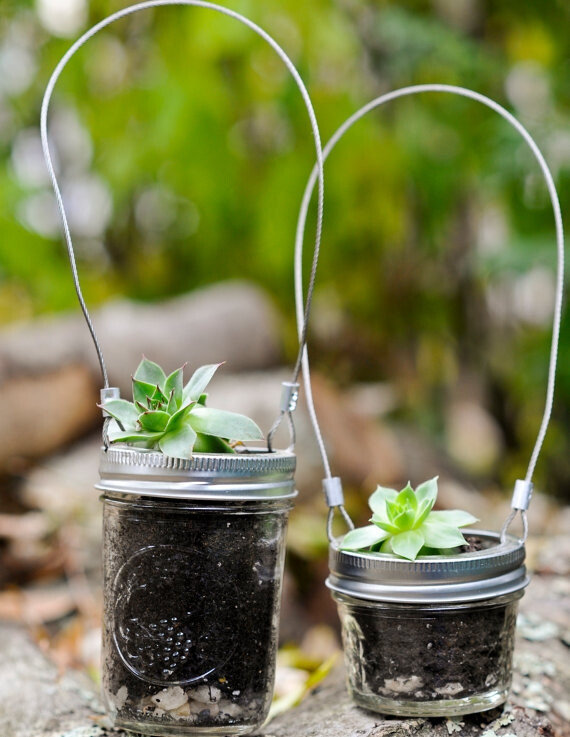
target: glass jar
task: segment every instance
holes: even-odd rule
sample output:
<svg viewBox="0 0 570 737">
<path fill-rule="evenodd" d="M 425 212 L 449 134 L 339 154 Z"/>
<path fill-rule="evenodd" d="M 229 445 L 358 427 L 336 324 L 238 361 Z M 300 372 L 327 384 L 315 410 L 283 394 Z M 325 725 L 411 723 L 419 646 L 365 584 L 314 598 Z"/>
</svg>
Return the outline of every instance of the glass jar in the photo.
<svg viewBox="0 0 570 737">
<path fill-rule="evenodd" d="M 190 461 L 175 461 L 156 453 L 112 449 L 103 454 L 101 481 L 103 508 L 104 608 L 102 682 L 105 704 L 116 726 L 150 735 L 243 734 L 256 730 L 266 719 L 273 691 L 286 526 L 293 490 L 294 457 L 291 453 L 252 454 L 233 456 L 197 455 Z"/>
<path fill-rule="evenodd" d="M 528 581 L 524 565 L 524 545 L 513 537 L 501 544 L 497 535 L 489 532 L 467 531 L 467 535 L 477 538 L 482 546 L 482 550 L 450 556 L 427 556 L 409 561 L 390 556 L 342 551 L 333 546 L 330 557 L 331 573 L 327 583 L 337 604 L 341 623 L 349 692 L 358 705 L 381 713 L 402 716 L 451 716 L 489 710 L 507 699 L 512 677 L 512 662 L 518 602 Z"/>
</svg>

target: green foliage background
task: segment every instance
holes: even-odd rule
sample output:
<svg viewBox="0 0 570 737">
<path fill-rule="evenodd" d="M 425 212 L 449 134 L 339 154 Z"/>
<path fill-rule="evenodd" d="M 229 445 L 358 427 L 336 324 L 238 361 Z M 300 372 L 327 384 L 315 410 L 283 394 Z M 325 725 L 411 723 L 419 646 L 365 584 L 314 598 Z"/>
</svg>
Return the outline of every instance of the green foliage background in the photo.
<svg viewBox="0 0 570 737">
<path fill-rule="evenodd" d="M 412 420 L 436 436 L 442 432 L 446 402 L 463 376 L 475 375 L 484 400 L 502 427 L 507 450 L 494 472 L 499 481 L 510 484 L 530 452 L 542 411 L 549 341 L 548 320 L 525 320 L 511 310 L 501 317 L 489 305 L 488 293 L 506 293 L 533 269 L 552 271 L 556 257 L 551 207 L 537 166 L 522 140 L 494 113 L 473 102 L 445 95 L 425 95 L 393 103 L 361 121 L 332 153 L 326 172 L 325 226 L 311 341 L 314 363 L 340 381 L 388 380 L 399 394 L 399 419 Z M 302 192 L 314 161 L 314 149 L 306 112 L 296 87 L 272 49 L 247 28 L 205 8 L 169 7 L 141 12 L 106 29 L 78 53 L 59 80 L 51 114 L 72 112 L 94 150 L 86 169 L 98 175 L 112 198 L 112 215 L 101 237 L 76 237 L 80 273 L 87 302 L 93 306 L 116 294 L 151 300 L 231 277 L 248 277 L 267 287 L 288 319 L 287 350 L 294 355 L 292 260 L 295 225 Z M 527 126 L 542 148 L 556 177 L 564 212 L 570 189 L 570 88 L 567 83 L 570 54 L 570 6 L 563 0 L 540 3 L 530 0 L 334 0 L 236 0 L 226 4 L 266 29 L 292 57 L 311 93 L 324 142 L 345 118 L 373 97 L 395 87 L 430 82 L 466 85 L 503 103 Z M 35 67 L 31 82 L 16 92 L 0 88 L 0 318 L 4 323 L 46 312 L 77 308 L 61 236 L 35 232 L 24 215 L 27 199 L 49 187 L 20 180 L 14 165 L 14 146 L 22 131 L 37 131 L 42 92 L 54 67 L 73 39 L 53 36 L 41 25 L 32 0 L 3 0 L 0 10 L 0 50 L 16 42 L 25 45 Z M 568 495 L 570 445 L 566 429 L 570 410 L 570 342 L 564 324 L 556 412 L 537 482 L 552 492 Z M 128 3 L 117 0 L 90 0 L 84 29 Z M 501 225 L 479 249 L 484 215 L 498 213 Z M 60 148 L 64 177 L 74 171 Z M 313 220 L 306 241 L 310 251 Z"/>
</svg>

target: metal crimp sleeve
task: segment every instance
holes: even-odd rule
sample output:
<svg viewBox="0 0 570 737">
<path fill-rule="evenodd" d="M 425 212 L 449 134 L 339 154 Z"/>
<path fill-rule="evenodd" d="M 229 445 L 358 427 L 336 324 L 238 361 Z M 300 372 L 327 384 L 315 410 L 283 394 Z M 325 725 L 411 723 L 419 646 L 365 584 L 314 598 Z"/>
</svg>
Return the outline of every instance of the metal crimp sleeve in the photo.
<svg viewBox="0 0 570 737">
<path fill-rule="evenodd" d="M 330 477 L 324 479 L 322 483 L 323 489 L 327 503 L 330 508 L 339 507 L 344 505 L 344 498 L 342 484 L 340 477 Z"/>
<path fill-rule="evenodd" d="M 529 506 L 533 491 L 533 486 L 532 482 L 518 479 L 515 483 L 511 504 L 512 509 L 517 510 L 526 511 Z"/>
<path fill-rule="evenodd" d="M 117 387 L 106 387 L 100 390 L 100 395 L 101 405 L 104 405 L 108 400 L 120 398 L 120 389 Z M 104 418 L 111 417 L 105 410 L 102 406 L 102 412 Z"/>
</svg>

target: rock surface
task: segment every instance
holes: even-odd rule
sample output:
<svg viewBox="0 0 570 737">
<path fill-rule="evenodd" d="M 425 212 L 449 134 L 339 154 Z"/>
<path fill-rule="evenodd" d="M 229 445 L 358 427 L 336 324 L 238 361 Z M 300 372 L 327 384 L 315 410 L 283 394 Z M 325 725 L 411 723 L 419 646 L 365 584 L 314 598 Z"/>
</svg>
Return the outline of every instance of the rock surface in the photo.
<svg viewBox="0 0 570 737">
<path fill-rule="evenodd" d="M 93 428 L 100 417 L 100 412 L 96 406 L 99 398 L 91 373 L 86 366 L 74 362 L 42 374 L 17 377 L 0 385 L 0 404 L 3 418 L 0 424 L 0 470 L 15 472 L 22 466 L 39 457 L 45 456 L 67 445 Z"/>
<path fill-rule="evenodd" d="M 279 715 L 259 732 L 260 737 L 413 737 L 566 737 L 570 737 L 570 660 L 568 656 L 570 625 L 570 588 L 567 577 L 537 573 L 520 605 L 521 613 L 515 657 L 515 670 L 511 697 L 505 707 L 481 714 L 448 719 L 399 719 L 361 710 L 352 704 L 344 686 L 344 671 L 340 663 L 330 675 L 307 695 L 300 705 Z M 0 734 L 5 737 L 127 737 L 126 733 L 108 728 L 95 687 L 83 674 L 75 671 L 60 672 L 40 650 L 29 634 L 19 625 L 0 623 Z"/>
<path fill-rule="evenodd" d="M 110 383 L 130 390 L 130 375 L 144 354 L 165 366 L 175 368 L 187 361 L 195 365 L 226 360 L 233 371 L 273 365 L 281 355 L 277 313 L 272 302 L 263 290 L 247 282 L 231 281 L 213 285 L 165 301 L 149 304 L 123 299 L 112 301 L 92 313 L 92 319 L 108 365 Z M 91 367 L 99 384 L 99 368 L 90 334 L 78 307 L 77 312 L 51 316 L 9 326 L 0 331 L 0 384 L 20 375 L 36 375 L 55 370 L 69 364 L 80 363 Z"/>
</svg>

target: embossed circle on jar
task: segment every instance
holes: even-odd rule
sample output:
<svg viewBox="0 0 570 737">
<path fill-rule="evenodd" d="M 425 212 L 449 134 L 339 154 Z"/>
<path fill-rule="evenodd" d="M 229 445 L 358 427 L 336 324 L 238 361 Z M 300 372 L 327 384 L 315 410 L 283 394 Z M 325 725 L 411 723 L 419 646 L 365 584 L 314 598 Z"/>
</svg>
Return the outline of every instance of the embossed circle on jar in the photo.
<svg viewBox="0 0 570 737">
<path fill-rule="evenodd" d="M 119 570 L 114 584 L 115 600 L 112 629 L 115 645 L 124 664 L 134 675 L 147 682 L 158 685 L 190 684 L 212 674 L 226 663 L 236 648 L 236 617 L 240 596 L 238 589 L 224 574 L 222 561 L 214 562 L 196 549 L 165 545 L 144 547 L 128 559 Z"/>
</svg>

